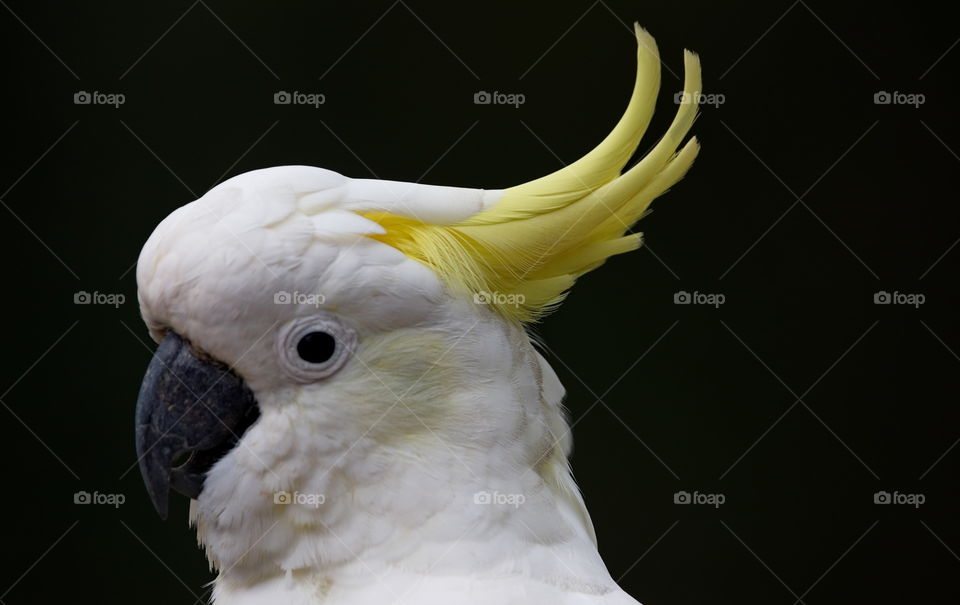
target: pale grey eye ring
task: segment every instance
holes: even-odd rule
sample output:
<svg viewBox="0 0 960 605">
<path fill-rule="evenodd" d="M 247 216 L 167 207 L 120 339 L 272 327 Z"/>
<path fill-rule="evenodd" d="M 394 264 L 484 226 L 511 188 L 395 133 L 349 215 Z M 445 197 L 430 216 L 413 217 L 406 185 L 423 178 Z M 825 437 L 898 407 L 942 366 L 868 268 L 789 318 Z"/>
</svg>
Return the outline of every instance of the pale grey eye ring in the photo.
<svg viewBox="0 0 960 605">
<path fill-rule="evenodd" d="M 352 355 L 357 346 L 357 335 L 355 330 L 341 321 L 331 316 L 310 316 L 294 319 L 281 328 L 275 340 L 275 352 L 285 373 L 298 382 L 309 383 L 329 377 L 341 368 Z M 327 350 L 322 354 L 315 351 L 319 347 L 323 347 Z"/>
</svg>

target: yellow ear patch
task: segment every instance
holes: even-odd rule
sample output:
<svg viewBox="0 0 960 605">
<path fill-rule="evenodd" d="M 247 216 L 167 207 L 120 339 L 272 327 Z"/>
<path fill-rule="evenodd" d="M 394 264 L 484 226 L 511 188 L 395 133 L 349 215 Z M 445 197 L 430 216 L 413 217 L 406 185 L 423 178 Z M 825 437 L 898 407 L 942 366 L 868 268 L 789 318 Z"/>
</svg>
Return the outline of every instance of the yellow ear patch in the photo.
<svg viewBox="0 0 960 605">
<path fill-rule="evenodd" d="M 647 32 L 635 24 L 638 47 L 636 82 L 628 107 L 613 131 L 594 149 L 578 161 L 549 175 L 506 190 L 497 205 L 455 225 L 435 225 L 386 213 L 363 213 L 384 227 L 387 233 L 370 235 L 434 269 L 451 288 L 494 306 L 504 317 L 522 322 L 536 321 L 559 303 L 577 278 L 602 264 L 608 257 L 639 248 L 642 234 L 624 234 L 647 210 L 651 202 L 682 178 L 697 156 L 699 145 L 694 137 L 677 151 L 696 118 L 701 89 L 699 57 L 684 50 L 685 75 L 683 101 L 668 131 L 647 155 L 623 174 L 622 169 L 633 154 L 652 117 L 660 84 L 660 60 L 655 41 Z"/>
</svg>

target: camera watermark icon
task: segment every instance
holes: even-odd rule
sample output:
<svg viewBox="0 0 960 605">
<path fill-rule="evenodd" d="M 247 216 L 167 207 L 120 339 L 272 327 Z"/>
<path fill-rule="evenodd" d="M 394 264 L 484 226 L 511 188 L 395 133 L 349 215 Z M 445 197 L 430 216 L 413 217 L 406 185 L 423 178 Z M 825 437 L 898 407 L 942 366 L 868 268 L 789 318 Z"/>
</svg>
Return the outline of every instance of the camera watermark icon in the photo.
<svg viewBox="0 0 960 605">
<path fill-rule="evenodd" d="M 491 492 L 486 490 L 474 493 L 473 498 L 474 503 L 480 505 L 491 505 L 512 506 L 517 509 L 527 500 L 523 494 L 515 493 L 503 493 L 496 491 Z"/>
<path fill-rule="evenodd" d="M 908 105 L 917 108 L 925 103 L 926 99 L 924 94 L 920 93 L 905 93 L 897 91 L 892 92 L 882 91 L 877 91 L 872 98 L 875 105 Z"/>
<path fill-rule="evenodd" d="M 481 90 L 473 94 L 473 102 L 477 105 L 510 105 L 517 108 L 525 103 L 526 99 L 525 95 L 521 93 L 504 93 L 497 91 L 489 92 Z"/>
<path fill-rule="evenodd" d="M 683 490 L 673 493 L 673 500 L 675 504 L 684 505 L 709 505 L 718 508 L 725 503 L 726 499 L 725 495 L 721 493 L 701 493 L 697 491 L 689 492 Z"/>
<path fill-rule="evenodd" d="M 926 299 L 925 295 L 921 293 L 903 293 L 896 291 L 891 293 L 886 291 L 879 291 L 874 293 L 873 300 L 874 304 L 879 305 L 900 305 L 913 306 L 917 308 L 925 303 Z"/>
<path fill-rule="evenodd" d="M 482 305 L 492 305 L 511 306 L 518 307 L 526 303 L 524 294 L 510 294 L 498 292 L 491 292 L 481 291 L 473 294 L 473 300 L 475 304 Z"/>
<path fill-rule="evenodd" d="M 724 294 L 720 293 L 702 293 L 697 291 L 689 292 L 681 290 L 674 293 L 673 299 L 674 304 L 683 305 L 703 305 L 712 306 L 717 309 L 726 302 L 726 298 Z"/>
<path fill-rule="evenodd" d="M 79 491 L 74 493 L 73 498 L 74 504 L 81 505 L 86 505 L 90 504 L 97 505 L 109 505 L 118 508 L 125 503 L 125 495 L 121 493 L 102 493 L 95 491 L 91 493 L 86 491 Z"/>
<path fill-rule="evenodd" d="M 325 295 L 314 293 L 303 293 L 296 291 L 292 292 L 284 291 L 279 291 L 274 293 L 274 304 L 291 305 L 310 305 L 318 308 L 325 303 Z"/>
<path fill-rule="evenodd" d="M 108 305 L 117 308 L 125 303 L 126 298 L 124 294 L 120 293 L 103 293 L 96 291 L 92 292 L 82 291 L 78 291 L 74 293 L 73 300 L 74 304 L 81 305 Z"/>
<path fill-rule="evenodd" d="M 921 493 L 901 493 L 897 491 L 892 492 L 882 491 L 874 492 L 874 504 L 883 505 L 909 505 L 918 508 L 925 503 L 926 499 L 925 495 Z"/>
<path fill-rule="evenodd" d="M 120 93 L 105 93 L 98 91 L 89 92 L 85 91 L 76 91 L 73 96 L 73 103 L 76 105 L 109 105 L 117 108 L 125 103 L 126 99 L 124 94 Z"/>
<path fill-rule="evenodd" d="M 278 491 L 273 494 L 273 500 L 274 504 L 287 505 L 294 504 L 318 508 L 325 503 L 326 498 L 324 494 L 312 493 L 304 493 L 297 491 L 292 492 L 284 491 Z"/>
<path fill-rule="evenodd" d="M 316 108 L 325 103 L 326 99 L 324 93 L 305 93 L 297 91 L 290 92 L 284 91 L 277 91 L 273 96 L 273 103 L 276 105 L 308 105 Z"/>
<path fill-rule="evenodd" d="M 721 93 L 710 93 L 712 94 L 697 93 L 693 94 L 685 91 L 681 91 L 674 94 L 674 103 L 678 105 L 685 105 L 693 103 L 700 105 L 710 105 L 716 108 L 725 103 L 725 95 Z"/>
</svg>

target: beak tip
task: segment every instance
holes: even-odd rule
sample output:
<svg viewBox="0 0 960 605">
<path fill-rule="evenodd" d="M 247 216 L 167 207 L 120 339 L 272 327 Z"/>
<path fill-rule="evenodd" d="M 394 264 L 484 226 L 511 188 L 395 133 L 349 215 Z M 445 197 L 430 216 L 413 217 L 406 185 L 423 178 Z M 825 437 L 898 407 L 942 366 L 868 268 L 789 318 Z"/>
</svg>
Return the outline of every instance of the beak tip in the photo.
<svg viewBox="0 0 960 605">
<path fill-rule="evenodd" d="M 143 472 L 146 487 L 150 500 L 161 519 L 166 520 L 168 516 L 169 504 L 169 480 L 161 478 L 155 474 L 150 474 Z"/>
<path fill-rule="evenodd" d="M 153 505 L 157 513 L 161 520 L 166 521 L 168 517 L 169 507 L 169 501 L 168 494 L 161 495 L 151 491 L 150 496 Z"/>
<path fill-rule="evenodd" d="M 146 490 L 153 506 L 162 520 L 166 520 L 168 516 L 170 482 L 169 471 L 161 456 L 147 444 L 153 442 L 148 438 L 149 428 L 141 425 L 137 432 L 136 447 L 139 458 L 139 466 Z"/>
</svg>

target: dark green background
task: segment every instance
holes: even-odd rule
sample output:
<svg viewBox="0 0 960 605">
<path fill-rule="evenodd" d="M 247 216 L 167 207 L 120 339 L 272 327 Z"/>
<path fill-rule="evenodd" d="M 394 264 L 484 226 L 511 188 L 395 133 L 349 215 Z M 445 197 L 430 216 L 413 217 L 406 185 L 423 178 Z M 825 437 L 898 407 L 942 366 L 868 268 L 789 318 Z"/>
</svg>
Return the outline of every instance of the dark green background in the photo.
<svg viewBox="0 0 960 605">
<path fill-rule="evenodd" d="M 312 164 L 352 175 L 496 189 L 532 179 L 578 158 L 607 133 L 625 106 L 635 65 L 630 23 L 637 19 L 657 37 L 666 67 L 680 74 L 684 45 L 701 52 L 707 92 L 725 94 L 725 104 L 706 108 L 694 129 L 705 147 L 692 172 L 642 223 L 650 248 L 614 260 L 581 281 L 562 308 L 536 329 L 551 348 L 576 423 L 574 469 L 596 523 L 602 556 L 627 591 L 648 605 L 700 603 L 946 603 L 960 600 L 956 474 L 960 463 L 957 384 L 960 344 L 955 277 L 960 260 L 956 181 L 960 140 L 956 118 L 959 27 L 936 3 L 848 2 L 489 2 L 473 6 L 452 2 L 289 2 L 39 3 L 5 0 L 0 10 L 5 105 L 0 172 L 5 360 L 0 369 L 0 439 L 4 446 L 3 539 L 0 592 L 2 602 L 192 603 L 212 576 L 186 522 L 187 501 L 177 498 L 167 523 L 155 517 L 134 465 L 132 416 L 138 385 L 151 353 L 136 307 L 132 263 L 157 222 L 225 176 L 278 164 Z M 680 81 L 665 70 L 660 105 L 650 133 L 664 131 Z M 523 93 L 528 101 L 519 109 L 472 104 L 480 89 Z M 727 501 L 720 509 L 672 503 L 677 490 L 723 493 Z M 273 105 L 276 90 L 325 93 L 321 108 Z M 72 104 L 77 90 L 124 93 L 121 109 Z M 873 305 L 876 290 L 924 293 L 921 308 Z M 723 293 L 722 308 L 672 304 L 677 290 Z M 78 290 L 125 294 L 121 308 L 73 305 Z M 921 508 L 873 504 L 877 490 L 925 494 Z M 72 503 L 77 490 L 126 495 L 120 509 Z M 872 103 L 879 90 L 925 94 L 921 108 Z"/>
</svg>

